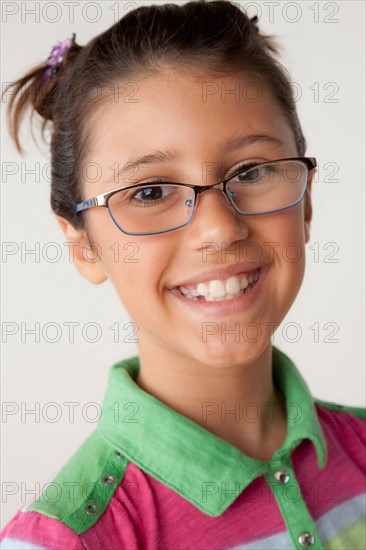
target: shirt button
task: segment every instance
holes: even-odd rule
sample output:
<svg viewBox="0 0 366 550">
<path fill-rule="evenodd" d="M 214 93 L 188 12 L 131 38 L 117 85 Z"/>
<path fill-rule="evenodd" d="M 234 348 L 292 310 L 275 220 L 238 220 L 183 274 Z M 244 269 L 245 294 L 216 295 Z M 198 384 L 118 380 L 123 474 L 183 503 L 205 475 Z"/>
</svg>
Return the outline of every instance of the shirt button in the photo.
<svg viewBox="0 0 366 550">
<path fill-rule="evenodd" d="M 115 484 L 115 480 L 114 476 L 110 475 L 106 475 L 102 477 L 102 483 L 107 486 L 113 486 L 114 482 Z"/>
<path fill-rule="evenodd" d="M 301 546 L 304 547 L 309 547 L 313 545 L 315 541 L 314 537 L 311 533 L 307 532 L 303 532 L 299 537 L 298 540 Z"/>
<path fill-rule="evenodd" d="M 287 471 L 281 470 L 279 470 L 274 473 L 274 477 L 276 481 L 276 482 L 285 484 L 286 483 L 289 481 L 289 475 Z"/>
<path fill-rule="evenodd" d="M 91 503 L 89 503 L 85 506 L 85 510 L 88 515 L 94 515 L 98 514 L 98 508 L 95 504 Z"/>
</svg>

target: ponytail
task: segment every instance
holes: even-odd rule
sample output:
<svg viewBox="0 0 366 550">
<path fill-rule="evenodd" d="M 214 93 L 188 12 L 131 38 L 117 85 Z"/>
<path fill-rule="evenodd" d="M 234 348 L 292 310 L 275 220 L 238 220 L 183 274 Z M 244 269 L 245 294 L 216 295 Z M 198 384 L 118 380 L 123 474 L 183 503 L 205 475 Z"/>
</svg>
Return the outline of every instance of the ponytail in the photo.
<svg viewBox="0 0 366 550">
<path fill-rule="evenodd" d="M 2 97 L 10 92 L 10 99 L 7 108 L 8 125 L 10 130 L 11 136 L 19 153 L 23 154 L 23 150 L 20 144 L 19 137 L 20 124 L 27 109 L 31 108 L 31 120 L 35 111 L 44 119 L 42 125 L 42 136 L 48 121 L 53 121 L 53 115 L 54 101 L 59 83 L 82 48 L 73 41 L 72 45 L 62 57 L 62 63 L 55 67 L 52 73 L 47 60 L 39 64 L 23 76 L 14 82 L 6 86 Z"/>
</svg>

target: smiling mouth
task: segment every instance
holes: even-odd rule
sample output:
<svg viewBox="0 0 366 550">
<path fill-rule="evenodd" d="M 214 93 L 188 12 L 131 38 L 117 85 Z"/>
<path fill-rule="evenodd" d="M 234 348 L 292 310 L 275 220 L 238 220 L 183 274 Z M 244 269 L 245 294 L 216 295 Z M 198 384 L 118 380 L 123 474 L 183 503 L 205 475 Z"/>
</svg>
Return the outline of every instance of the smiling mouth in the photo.
<svg viewBox="0 0 366 550">
<path fill-rule="evenodd" d="M 187 299 L 195 301 L 220 302 L 232 300 L 241 295 L 246 294 L 251 291 L 258 281 L 263 270 L 261 267 L 251 272 L 246 272 L 221 280 L 217 279 L 208 281 L 194 285 L 176 287 L 174 290 L 178 292 Z"/>
</svg>

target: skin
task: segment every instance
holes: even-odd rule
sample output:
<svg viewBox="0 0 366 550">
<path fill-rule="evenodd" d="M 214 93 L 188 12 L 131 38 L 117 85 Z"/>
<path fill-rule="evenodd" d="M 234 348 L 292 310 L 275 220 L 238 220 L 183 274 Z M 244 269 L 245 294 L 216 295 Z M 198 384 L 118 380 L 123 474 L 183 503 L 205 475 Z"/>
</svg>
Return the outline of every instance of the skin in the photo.
<svg viewBox="0 0 366 550">
<path fill-rule="evenodd" d="M 77 230 L 60 216 L 58 220 L 68 242 L 72 242 L 75 262 L 80 273 L 92 283 L 99 284 L 110 278 L 122 303 L 138 326 L 140 371 L 136 384 L 172 408 L 233 445 L 249 456 L 262 460 L 270 460 L 273 452 L 282 446 L 286 435 L 286 416 L 283 398 L 273 384 L 270 335 L 267 323 L 281 323 L 291 306 L 301 286 L 305 268 L 305 244 L 309 239 L 311 214 L 311 176 L 306 200 L 283 212 L 263 216 L 245 217 L 237 213 L 220 190 L 208 191 L 200 195 L 191 223 L 185 227 L 162 235 L 134 237 L 123 234 L 114 224 L 106 208 L 93 208 L 87 211 L 87 230 Z M 196 72 L 169 71 L 138 80 L 138 102 L 109 102 L 90 119 L 93 139 L 87 161 L 98 162 L 102 169 L 102 177 L 98 182 L 84 181 L 83 198 L 87 199 L 99 193 L 155 178 L 206 185 L 219 182 L 242 162 L 253 159 L 261 161 L 299 156 L 291 128 L 278 106 L 263 93 L 259 102 L 247 102 L 244 93 L 236 103 L 234 94 L 215 94 L 202 101 L 202 84 L 213 81 L 212 76 Z M 270 268 L 260 293 L 250 308 L 218 318 L 197 313 L 172 294 L 171 288 L 208 270 L 233 264 L 236 257 L 228 255 L 222 260 L 220 252 L 203 256 L 208 242 L 225 243 L 226 247 L 243 251 L 248 242 L 254 242 Z M 110 168 L 117 160 L 121 168 L 133 157 L 168 148 L 177 150 L 179 159 L 139 167 L 138 172 L 124 174 L 115 184 Z M 210 320 L 224 324 L 228 331 L 240 322 L 240 329 L 252 321 L 263 328 L 262 335 L 254 342 L 242 337 L 236 343 L 234 334 L 224 337 L 221 329 L 203 342 L 202 324 Z M 242 415 L 238 423 L 233 414 L 221 416 L 220 412 L 204 417 L 202 412 L 208 404 L 216 403 L 232 411 L 239 402 L 240 412 L 248 401 L 257 403 L 263 413 L 257 422 L 250 422 Z M 283 144 L 255 143 L 225 153 L 221 151 L 222 142 L 235 134 L 266 134 L 279 139 Z M 248 81 L 241 75 L 215 77 L 214 82 L 230 91 L 238 81 L 244 87 Z M 81 250 L 89 239 L 99 244 L 101 252 L 94 263 L 86 259 Z M 288 261 L 282 252 L 288 242 L 295 242 L 302 255 L 296 262 Z M 138 246 L 137 263 L 123 262 L 124 245 L 133 242 Z M 109 246 L 120 243 L 121 259 L 116 261 Z M 203 163 L 211 163 L 210 173 L 203 180 Z M 270 417 L 264 404 L 272 403 L 274 416 Z M 280 243 L 270 253 L 267 242 Z"/>
</svg>

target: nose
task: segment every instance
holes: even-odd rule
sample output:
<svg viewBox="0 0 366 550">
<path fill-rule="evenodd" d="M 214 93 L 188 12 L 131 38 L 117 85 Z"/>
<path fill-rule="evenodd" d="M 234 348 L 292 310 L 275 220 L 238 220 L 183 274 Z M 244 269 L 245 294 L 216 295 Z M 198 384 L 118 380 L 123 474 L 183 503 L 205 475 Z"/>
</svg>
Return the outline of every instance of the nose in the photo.
<svg viewBox="0 0 366 550">
<path fill-rule="evenodd" d="M 199 198 L 203 192 L 205 192 L 208 190 L 214 189 L 221 190 L 224 196 L 226 196 L 229 200 L 230 205 L 231 203 L 230 198 L 228 197 L 232 197 L 236 195 L 232 192 L 226 189 L 226 193 L 224 190 L 224 183 L 223 181 L 212 185 L 199 187 L 198 186 L 194 189 L 196 189 L 196 197 L 197 195 L 196 203 Z"/>
<path fill-rule="evenodd" d="M 234 242 L 248 237 L 249 233 L 248 218 L 239 214 L 221 188 L 209 189 L 205 188 L 197 196 L 196 202 L 192 219 L 189 225 L 189 236 L 192 246 L 198 249 L 202 248 L 205 243 L 216 243 L 220 246 L 223 242 L 228 247 Z"/>
</svg>

